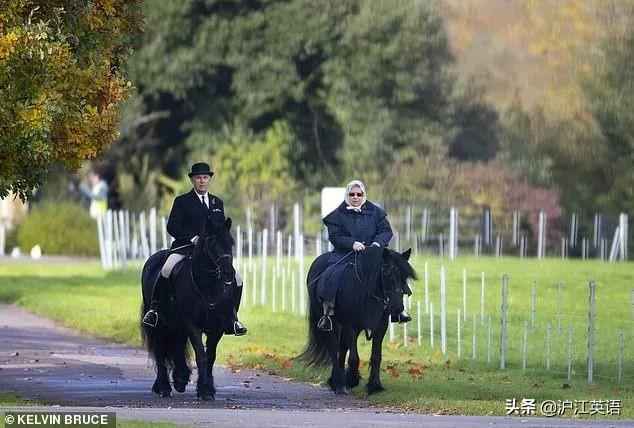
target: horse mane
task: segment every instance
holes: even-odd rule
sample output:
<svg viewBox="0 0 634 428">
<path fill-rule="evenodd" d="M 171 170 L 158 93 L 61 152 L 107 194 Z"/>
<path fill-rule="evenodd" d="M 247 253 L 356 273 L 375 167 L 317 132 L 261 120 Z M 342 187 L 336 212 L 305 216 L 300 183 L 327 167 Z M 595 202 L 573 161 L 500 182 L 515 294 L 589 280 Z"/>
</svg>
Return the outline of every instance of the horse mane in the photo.
<svg viewBox="0 0 634 428">
<path fill-rule="evenodd" d="M 341 279 L 344 283 L 339 289 L 342 299 L 337 299 L 346 302 L 347 308 L 339 308 L 350 314 L 354 314 L 355 320 L 359 325 L 374 328 L 380 319 L 384 311 L 383 304 L 378 298 L 381 291 L 381 270 L 383 263 L 383 249 L 375 247 L 370 247 L 361 253 L 355 255 L 354 265 L 350 266 L 346 271 Z"/>
<path fill-rule="evenodd" d="M 414 280 L 418 279 L 416 273 L 414 269 L 406 258 L 401 254 L 396 251 L 388 249 L 387 252 L 390 259 L 396 266 L 402 275 L 405 279 L 410 278 Z"/>
<path fill-rule="evenodd" d="M 204 243 L 204 239 L 208 236 L 215 236 L 218 240 L 220 245 L 226 250 L 230 250 L 234 247 L 235 241 L 231 234 L 230 229 L 225 227 L 225 222 L 228 220 L 230 225 L 231 220 L 230 219 L 225 219 L 224 214 L 220 212 L 212 212 L 208 217 L 201 231 L 199 243 Z"/>
</svg>

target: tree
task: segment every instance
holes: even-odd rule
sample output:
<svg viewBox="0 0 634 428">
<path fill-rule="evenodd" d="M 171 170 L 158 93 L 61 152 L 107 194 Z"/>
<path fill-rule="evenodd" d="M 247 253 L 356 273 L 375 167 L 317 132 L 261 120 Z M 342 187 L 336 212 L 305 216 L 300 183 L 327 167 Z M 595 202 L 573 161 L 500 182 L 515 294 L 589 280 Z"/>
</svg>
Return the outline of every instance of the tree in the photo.
<svg viewBox="0 0 634 428">
<path fill-rule="evenodd" d="M 131 86 L 121 71 L 121 63 L 126 58 L 128 39 L 139 30 L 140 22 L 137 6 L 140 0 L 0 0 L 0 164 L 0 198 L 14 192 L 23 200 L 31 196 L 33 188 L 43 183 L 51 166 L 57 163 L 71 170 L 77 170 L 86 159 L 93 159 L 104 151 L 117 137 L 117 110 Z"/>
<path fill-rule="evenodd" d="M 487 161 L 493 158 L 499 149 L 498 134 L 498 112 L 485 100 L 484 89 L 476 86 L 474 82 L 470 81 L 464 90 L 453 103 L 453 115 L 456 131 L 454 136 L 449 141 L 449 156 L 460 160 Z"/>
<path fill-rule="evenodd" d="M 595 119 L 598 123 L 607 153 L 601 191 L 595 202 L 604 206 L 613 214 L 623 211 L 630 213 L 634 212 L 634 75 L 631 68 L 634 63 L 634 34 L 631 30 L 624 38 L 611 37 L 607 40 L 604 49 L 605 59 L 586 86 L 586 95 L 589 102 Z"/>
<path fill-rule="evenodd" d="M 260 141 L 276 122 L 286 123 L 291 134 L 287 158 L 292 179 L 308 192 L 327 184 L 340 184 L 352 174 L 370 172 L 369 180 L 380 184 L 397 151 L 413 145 L 422 156 L 433 150 L 442 152 L 442 137 L 451 126 L 446 119 L 452 82 L 446 68 L 451 59 L 443 24 L 434 6 L 416 1 L 395 2 L 347 0 L 320 3 L 319 8 L 310 0 L 274 1 L 154 1 L 146 2 L 147 28 L 130 63 L 130 71 L 143 104 L 142 115 L 158 111 L 170 111 L 171 128 L 183 132 L 181 136 L 150 133 L 162 140 L 153 156 L 161 169 L 168 162 L 181 162 L 181 173 L 190 161 L 187 155 L 216 154 L 231 132 L 253 133 L 252 142 Z M 187 147 L 187 153 L 164 154 L 168 148 Z"/>
</svg>

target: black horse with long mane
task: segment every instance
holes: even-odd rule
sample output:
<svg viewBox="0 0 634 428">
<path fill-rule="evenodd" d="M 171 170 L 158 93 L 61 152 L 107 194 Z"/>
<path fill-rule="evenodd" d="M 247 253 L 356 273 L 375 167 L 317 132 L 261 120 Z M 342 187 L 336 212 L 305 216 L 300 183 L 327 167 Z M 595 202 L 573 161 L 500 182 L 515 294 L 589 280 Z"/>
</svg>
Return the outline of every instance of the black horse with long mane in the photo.
<svg viewBox="0 0 634 428">
<path fill-rule="evenodd" d="M 357 344 L 358 337 L 362 331 L 366 332 L 367 338 L 372 340 L 372 346 L 370 362 L 370 373 L 367 388 L 369 394 L 383 390 L 380 379 L 380 367 L 382 356 L 382 342 L 388 327 L 390 314 L 399 314 L 403 309 L 402 299 L 404 292 L 410 290 L 406 282 L 408 278 L 416 279 L 416 274 L 408 261 L 412 250 L 408 250 L 402 254 L 386 248 L 370 247 L 358 255 L 349 254 L 345 260 L 345 271 L 337 278 L 341 282 L 335 302 L 335 313 L 333 319 L 333 330 L 329 332 L 319 331 L 315 325 L 322 314 L 322 304 L 318 301 L 317 292 L 318 280 L 328 267 L 328 253 L 319 256 L 312 264 L 307 278 L 310 305 L 308 342 L 303 352 L 298 358 L 309 365 L 322 366 L 331 363 L 332 369 L 328 384 L 336 394 L 347 394 L 347 387 L 356 387 L 360 380 Z M 346 371 L 345 365 L 348 352 L 348 366 Z"/>
<path fill-rule="evenodd" d="M 171 389 L 169 375 L 171 370 L 174 389 L 183 393 L 191 375 L 187 343 L 188 339 L 194 350 L 198 370 L 197 395 L 202 400 L 214 399 L 215 391 L 212 371 L 216 356 L 217 345 L 223 335 L 227 318 L 234 307 L 235 301 L 239 302 L 241 289 L 234 286 L 235 272 L 232 263 L 232 250 L 234 242 L 230 233 L 231 219 L 218 216 L 210 215 L 190 257 L 186 258 L 175 267 L 170 277 L 170 290 L 160 309 L 159 323 L 153 328 L 141 323 L 142 339 L 155 363 L 157 375 L 151 391 L 163 397 L 171 396 Z M 141 306 L 141 318 L 148 308 L 153 284 L 167 257 L 169 251 L 163 250 L 152 255 L 145 263 L 142 273 L 142 286 L 143 302 Z M 206 334 L 206 344 L 203 344 L 202 333 Z"/>
</svg>

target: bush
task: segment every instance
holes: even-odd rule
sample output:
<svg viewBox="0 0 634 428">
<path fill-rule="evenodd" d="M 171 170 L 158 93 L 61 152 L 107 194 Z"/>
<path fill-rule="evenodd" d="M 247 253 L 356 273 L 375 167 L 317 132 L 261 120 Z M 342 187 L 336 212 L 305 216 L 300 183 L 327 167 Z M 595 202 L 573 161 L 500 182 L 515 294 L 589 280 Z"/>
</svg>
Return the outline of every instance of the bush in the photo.
<svg viewBox="0 0 634 428">
<path fill-rule="evenodd" d="M 97 227 L 96 223 L 80 205 L 68 202 L 54 204 L 47 203 L 33 209 L 17 229 L 17 240 L 20 247 L 27 254 L 32 247 L 39 244 L 43 254 L 72 255 L 81 256 L 99 256 L 99 249 Z"/>
</svg>

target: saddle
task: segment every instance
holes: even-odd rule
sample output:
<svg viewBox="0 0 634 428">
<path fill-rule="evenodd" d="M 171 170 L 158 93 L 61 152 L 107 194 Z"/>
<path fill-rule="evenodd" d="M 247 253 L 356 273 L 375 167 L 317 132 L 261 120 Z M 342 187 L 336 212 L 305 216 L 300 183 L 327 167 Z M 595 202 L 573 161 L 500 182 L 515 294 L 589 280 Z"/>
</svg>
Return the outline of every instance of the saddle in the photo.
<svg viewBox="0 0 634 428">
<path fill-rule="evenodd" d="M 354 268 L 354 263 L 352 262 L 343 263 L 338 265 L 328 267 L 320 279 L 317 284 L 317 295 L 324 301 L 334 301 L 339 288 L 344 284 L 343 278 L 347 271 Z"/>
</svg>

